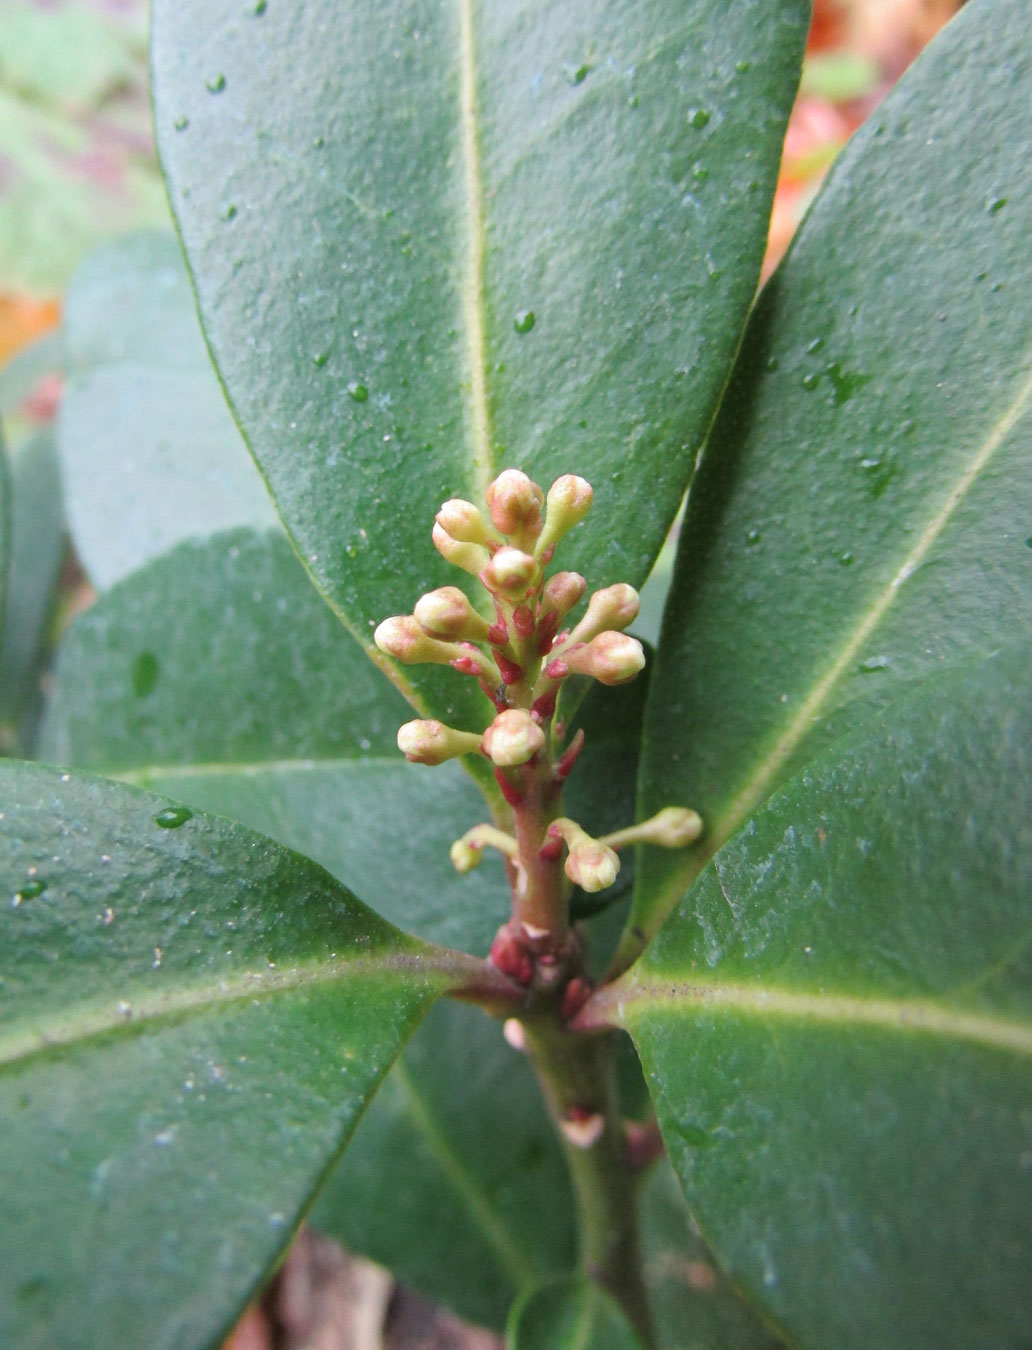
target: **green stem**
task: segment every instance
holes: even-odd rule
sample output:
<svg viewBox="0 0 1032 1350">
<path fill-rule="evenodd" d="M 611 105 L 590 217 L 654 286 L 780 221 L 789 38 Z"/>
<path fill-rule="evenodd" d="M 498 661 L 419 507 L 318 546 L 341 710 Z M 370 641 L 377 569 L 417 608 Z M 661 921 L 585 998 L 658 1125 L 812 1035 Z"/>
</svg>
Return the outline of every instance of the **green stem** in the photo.
<svg viewBox="0 0 1032 1350">
<path fill-rule="evenodd" d="M 537 1074 L 548 1107 L 560 1133 L 574 1189 L 580 1221 L 582 1265 L 587 1276 L 602 1286 L 617 1302 L 647 1348 L 656 1345 L 643 1273 L 638 1230 L 638 1184 L 629 1162 L 623 1121 L 619 1109 L 613 1068 L 615 1033 L 590 1034 L 574 1033 L 549 1018 L 529 1018 L 524 1022 L 527 1050 Z"/>
</svg>

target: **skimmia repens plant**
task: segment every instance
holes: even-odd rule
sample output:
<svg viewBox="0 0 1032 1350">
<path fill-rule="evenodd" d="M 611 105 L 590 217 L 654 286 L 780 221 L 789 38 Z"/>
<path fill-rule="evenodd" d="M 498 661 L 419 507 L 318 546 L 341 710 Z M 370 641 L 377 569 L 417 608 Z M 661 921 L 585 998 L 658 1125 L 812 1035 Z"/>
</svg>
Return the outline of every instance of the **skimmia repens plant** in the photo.
<svg viewBox="0 0 1032 1350">
<path fill-rule="evenodd" d="M 176 229 L 117 240 L 87 260 L 67 295 L 60 339 L 0 372 L 0 576 L 0 870 L 9 896 L 0 925 L 0 1344 L 18 1349 L 218 1346 L 307 1220 L 522 1350 L 559 1346 L 843 1350 L 1024 1346 L 1032 1318 L 1029 883 L 1032 852 L 1032 346 L 1028 97 L 1032 68 L 1026 0 L 970 0 L 844 149 L 783 264 L 756 296 L 767 221 L 809 18 L 806 0 L 383 1 L 154 2 L 153 69 L 156 135 Z M 64 522 L 97 597 L 47 652 Z M 57 426 L 25 437 L 20 394 L 49 363 L 65 373 Z M 662 544 L 687 493 L 676 549 Z"/>
</svg>

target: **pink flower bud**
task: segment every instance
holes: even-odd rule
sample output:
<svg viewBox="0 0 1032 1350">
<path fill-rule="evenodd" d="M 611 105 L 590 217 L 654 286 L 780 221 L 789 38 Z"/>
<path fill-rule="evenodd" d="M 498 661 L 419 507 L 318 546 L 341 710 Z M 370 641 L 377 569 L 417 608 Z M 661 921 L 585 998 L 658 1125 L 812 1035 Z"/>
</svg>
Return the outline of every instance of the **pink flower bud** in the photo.
<svg viewBox="0 0 1032 1350">
<path fill-rule="evenodd" d="M 434 545 L 446 560 L 473 575 L 478 575 L 488 562 L 491 556 L 487 549 L 478 544 L 458 541 L 436 522 L 431 533 Z"/>
<path fill-rule="evenodd" d="M 443 642 L 428 636 L 413 616 L 396 616 L 384 620 L 374 631 L 374 642 L 379 649 L 404 664 L 427 663 L 448 664 L 465 653 L 459 644 Z"/>
<path fill-rule="evenodd" d="M 515 537 L 517 542 L 532 544 L 540 532 L 542 526 L 541 511 L 544 495 L 540 487 L 523 472 L 516 470 L 505 470 L 487 488 L 486 499 L 494 526 L 502 534 Z"/>
<path fill-rule="evenodd" d="M 637 617 L 639 610 L 639 596 L 636 590 L 628 584 L 618 583 L 595 593 L 591 596 L 586 613 L 570 634 L 570 641 L 587 643 L 605 630 L 623 630 Z"/>
<path fill-rule="evenodd" d="M 532 555 L 512 547 L 503 547 L 496 552 L 479 574 L 484 585 L 493 593 L 512 599 L 522 599 L 536 584 L 539 572 L 539 565 Z"/>
<path fill-rule="evenodd" d="M 542 729 L 526 709 L 509 709 L 498 714 L 484 734 L 483 747 L 494 764 L 500 767 L 510 767 L 525 764 L 544 747 L 545 737 Z"/>
<path fill-rule="evenodd" d="M 555 613 L 556 629 L 561 621 L 580 601 L 586 589 L 586 582 L 583 576 L 573 572 L 559 572 L 552 575 L 545 583 L 541 597 L 541 618 Z"/>
<path fill-rule="evenodd" d="M 639 641 L 621 633 L 607 631 L 600 634 L 585 646 L 562 650 L 561 660 L 571 672 L 589 675 L 605 685 L 617 685 L 630 681 L 643 669 L 645 662 L 644 651 Z"/>
<path fill-rule="evenodd" d="M 436 765 L 463 754 L 480 752 L 481 737 L 475 734 L 455 730 L 433 719 L 409 721 L 400 727 L 397 734 L 398 747 L 410 762 Z"/>
<path fill-rule="evenodd" d="M 451 499 L 443 503 L 436 516 L 436 523 L 456 541 L 482 545 L 486 545 L 489 536 L 487 526 L 482 514 L 474 504 L 462 499 Z"/>
<path fill-rule="evenodd" d="M 586 480 L 575 475 L 564 475 L 553 483 L 547 495 L 545 524 L 537 543 L 536 552 L 539 557 L 552 548 L 577 524 L 585 518 L 592 504 L 593 490 Z"/>
<path fill-rule="evenodd" d="M 465 594 L 458 587 L 448 586 L 431 591 L 420 598 L 414 609 L 414 617 L 428 635 L 444 639 L 458 640 L 467 639 L 484 641 L 488 639 L 489 625 L 473 608 Z"/>
</svg>

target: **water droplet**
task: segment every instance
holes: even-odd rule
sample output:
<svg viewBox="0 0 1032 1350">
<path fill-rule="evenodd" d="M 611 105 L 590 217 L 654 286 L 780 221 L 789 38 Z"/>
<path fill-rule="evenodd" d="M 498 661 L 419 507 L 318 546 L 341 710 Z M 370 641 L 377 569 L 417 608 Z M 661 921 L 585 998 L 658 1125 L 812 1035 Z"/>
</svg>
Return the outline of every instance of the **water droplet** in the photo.
<svg viewBox="0 0 1032 1350">
<path fill-rule="evenodd" d="M 633 94 L 628 101 L 628 106 L 632 109 L 639 107 L 640 100 L 638 94 Z"/>
<path fill-rule="evenodd" d="M 259 17 L 265 14 L 267 7 L 267 0 L 255 0 L 253 11 L 254 16 Z"/>
<path fill-rule="evenodd" d="M 1030 537 L 1025 540 L 1026 547 L 1032 549 L 1032 537 Z"/>
<path fill-rule="evenodd" d="M 854 554 L 848 550 L 838 556 L 838 562 L 843 566 L 848 566 L 852 565 L 854 561 Z"/>
<path fill-rule="evenodd" d="M 583 62 L 575 66 L 572 63 L 564 65 L 563 69 L 567 80 L 570 85 L 575 86 L 579 85 L 584 82 L 591 69 L 591 64 L 587 62 Z"/>
<path fill-rule="evenodd" d="M 175 119 L 173 124 L 175 131 L 182 131 L 188 128 L 189 124 L 189 118 L 185 115 L 181 115 Z"/>
<path fill-rule="evenodd" d="M 878 499 L 885 491 L 896 474 L 896 465 L 890 460 L 884 460 L 876 458 L 866 458 L 859 461 L 859 467 L 868 480 L 868 487 L 870 494 L 874 499 Z"/>
<path fill-rule="evenodd" d="M 139 698 L 146 697 L 152 693 L 159 679 L 160 667 L 155 655 L 149 651 L 143 651 L 134 660 L 131 673 L 131 682 L 134 695 Z"/>
<path fill-rule="evenodd" d="M 321 135 L 318 136 L 313 139 L 313 148 L 320 149 L 324 147 L 325 143 L 325 138 Z"/>
<path fill-rule="evenodd" d="M 227 221 L 233 220 L 237 214 L 238 209 L 235 204 L 227 204 L 223 209 L 221 213 L 223 219 Z"/>
<path fill-rule="evenodd" d="M 746 60 L 741 60 L 736 63 L 736 71 L 741 74 L 747 73 L 751 68 L 751 62 Z"/>
<path fill-rule="evenodd" d="M 749 530 L 746 537 L 746 544 L 750 547 L 754 546 L 760 542 L 761 536 L 760 531 L 754 528 Z"/>
<path fill-rule="evenodd" d="M 119 1016 L 127 1019 L 131 1018 L 132 1014 L 131 1004 L 125 1000 L 119 1000 L 116 1006 L 116 1010 Z"/>
<path fill-rule="evenodd" d="M 986 210 L 988 214 L 993 215 L 997 214 L 1007 203 L 1008 198 L 995 194 L 991 194 L 986 200 Z"/>
<path fill-rule="evenodd" d="M 807 345 L 805 349 L 806 353 L 812 353 L 818 351 L 824 344 L 824 337 L 818 336 L 811 340 Z"/>
<path fill-rule="evenodd" d="M 154 823 L 164 829 L 175 829 L 180 827 L 193 817 L 193 813 L 190 808 L 183 806 L 169 806 L 158 812 L 154 818 Z"/>
<path fill-rule="evenodd" d="M 698 129 L 702 129 L 708 124 L 711 119 L 711 115 L 706 109 L 698 108 L 690 111 L 689 116 L 689 121 L 692 126 Z"/>
<path fill-rule="evenodd" d="M 226 86 L 226 80 L 224 74 L 220 73 L 206 81 L 206 87 L 210 93 L 216 94 L 222 92 Z"/>
<path fill-rule="evenodd" d="M 368 389 L 362 384 L 358 382 L 350 382 L 347 386 L 347 392 L 355 403 L 365 403 L 368 399 Z"/>
<path fill-rule="evenodd" d="M 534 328 L 536 321 L 536 317 L 534 311 L 528 309 L 517 311 L 514 321 L 514 328 L 517 333 L 522 334 L 527 334 Z"/>
<path fill-rule="evenodd" d="M 859 664 L 858 669 L 859 673 L 874 673 L 887 669 L 889 665 L 889 660 L 884 654 L 867 658 Z"/>
<path fill-rule="evenodd" d="M 326 366 L 329 358 L 327 352 L 321 352 L 313 355 L 312 358 L 313 364 L 318 368 L 322 368 Z"/>
<path fill-rule="evenodd" d="M 47 889 L 48 884 L 46 880 L 37 876 L 24 882 L 16 893 L 12 903 L 15 907 L 22 902 L 35 898 L 43 894 Z"/>
<path fill-rule="evenodd" d="M 771 355 L 766 362 L 766 369 L 773 372 L 778 370 L 780 366 L 780 359 L 775 355 Z"/>
<path fill-rule="evenodd" d="M 810 372 L 802 377 L 802 386 L 806 389 L 812 391 L 818 387 L 820 378 L 819 372 Z"/>
<path fill-rule="evenodd" d="M 825 372 L 831 381 L 834 389 L 833 400 L 836 406 L 840 406 L 851 399 L 855 392 L 871 381 L 871 376 L 857 372 L 845 371 L 837 361 L 828 365 Z"/>
</svg>

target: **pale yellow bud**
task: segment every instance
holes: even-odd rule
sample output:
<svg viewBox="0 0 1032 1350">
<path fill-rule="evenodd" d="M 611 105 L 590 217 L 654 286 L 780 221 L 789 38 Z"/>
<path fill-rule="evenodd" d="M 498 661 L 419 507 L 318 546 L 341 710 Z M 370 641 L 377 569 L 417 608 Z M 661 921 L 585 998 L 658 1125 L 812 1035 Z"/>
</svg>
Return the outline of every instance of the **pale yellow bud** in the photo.
<svg viewBox="0 0 1032 1350">
<path fill-rule="evenodd" d="M 436 523 L 456 541 L 484 545 L 489 537 L 487 526 L 482 514 L 474 504 L 462 499 L 451 499 L 443 503 L 436 516 Z"/>
<path fill-rule="evenodd" d="M 535 550 L 538 557 L 554 547 L 565 534 L 586 517 L 593 501 L 593 490 L 586 480 L 575 475 L 563 475 L 553 483 L 547 495 L 545 523 Z"/>
<path fill-rule="evenodd" d="M 443 642 L 427 635 L 413 616 L 396 616 L 384 620 L 374 631 L 374 642 L 379 649 L 404 664 L 427 663 L 448 664 L 466 654 L 466 650 L 457 644 Z"/>
<path fill-rule="evenodd" d="M 400 727 L 397 734 L 398 747 L 410 762 L 437 765 L 461 755 L 480 752 L 481 737 L 472 733 L 467 733 L 450 728 L 435 719 L 409 721 Z"/>
<path fill-rule="evenodd" d="M 517 542 L 531 544 L 537 537 L 542 527 L 541 512 L 544 495 L 540 487 L 521 471 L 512 469 L 503 471 L 487 488 L 486 499 L 495 528 L 504 535 L 516 537 Z"/>
<path fill-rule="evenodd" d="M 498 550 L 482 570 L 481 579 L 490 591 L 511 599 L 521 599 L 535 586 L 539 575 L 539 565 L 533 556 L 514 547 L 505 547 Z"/>
<path fill-rule="evenodd" d="M 525 709 L 510 709 L 500 713 L 484 733 L 483 742 L 484 749 L 494 764 L 500 767 L 509 767 L 525 764 L 544 747 L 545 737 L 542 728 Z"/>
<path fill-rule="evenodd" d="M 652 818 L 605 836 L 602 841 L 615 849 L 631 844 L 646 843 L 668 848 L 681 848 L 693 843 L 700 837 L 703 829 L 703 821 L 696 811 L 684 807 L 671 806 L 662 809 Z"/>
<path fill-rule="evenodd" d="M 589 642 L 605 630 L 623 630 L 637 617 L 639 610 L 639 596 L 636 590 L 628 584 L 619 583 L 594 593 L 589 600 L 587 611 L 570 634 L 570 642 Z"/>
<path fill-rule="evenodd" d="M 422 596 L 414 608 L 414 618 L 428 635 L 443 639 L 463 639 L 486 642 L 489 629 L 487 621 L 475 611 L 464 593 L 457 587 L 449 586 L 436 589 Z"/>
<path fill-rule="evenodd" d="M 586 582 L 583 576 L 573 572 L 559 572 L 552 575 L 545 583 L 541 597 L 541 618 L 550 613 L 555 613 L 557 624 L 581 601 L 586 589 Z"/>
<path fill-rule="evenodd" d="M 644 652 L 640 642 L 624 634 L 615 632 L 602 632 L 585 646 L 571 650 L 563 650 L 559 659 L 573 672 L 591 676 L 604 685 L 617 685 L 630 681 L 643 669 L 645 662 Z"/>
<path fill-rule="evenodd" d="M 478 866 L 482 859 L 483 850 L 468 843 L 465 838 L 454 841 L 450 848 L 450 858 L 453 865 L 460 874 L 466 874 Z"/>
<path fill-rule="evenodd" d="M 435 523 L 432 532 L 432 539 L 435 546 L 446 560 L 473 575 L 478 575 L 491 558 L 488 550 L 479 544 L 459 541 L 443 529 L 439 524 Z"/>
<path fill-rule="evenodd" d="M 613 885 L 620 868 L 620 862 L 615 852 L 602 841 L 592 838 L 575 822 L 567 818 L 559 818 L 549 826 L 547 834 L 553 838 L 563 838 L 569 849 L 564 868 L 569 879 L 586 891 L 593 893 Z"/>
</svg>

